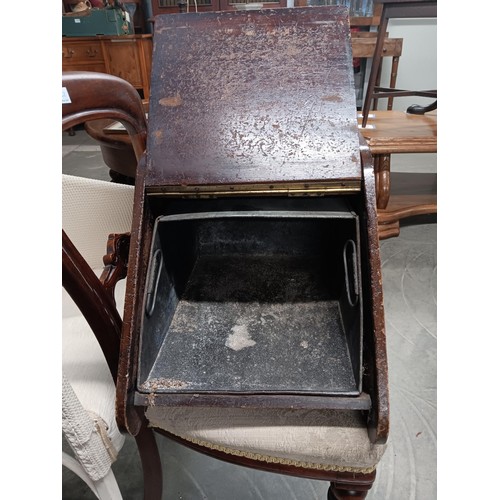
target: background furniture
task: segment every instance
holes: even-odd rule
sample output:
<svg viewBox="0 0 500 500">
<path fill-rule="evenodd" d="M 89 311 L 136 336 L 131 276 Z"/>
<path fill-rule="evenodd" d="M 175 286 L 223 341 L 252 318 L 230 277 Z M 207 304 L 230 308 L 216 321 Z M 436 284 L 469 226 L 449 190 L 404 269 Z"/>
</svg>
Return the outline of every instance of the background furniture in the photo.
<svg viewBox="0 0 500 500">
<path fill-rule="evenodd" d="M 367 127 L 359 129 L 367 141 L 374 158 L 374 163 L 377 189 L 377 208 L 379 224 L 379 234 L 381 239 L 398 235 L 400 220 L 407 217 L 437 213 L 437 174 L 411 173 L 391 173 L 391 154 L 426 153 L 437 153 L 437 112 L 433 111 L 422 115 L 414 115 L 398 111 L 370 111 Z M 360 115 L 357 120 L 361 123 L 362 119 Z"/>
<path fill-rule="evenodd" d="M 372 59 L 374 54 L 377 40 L 377 34 L 372 32 L 351 31 L 351 41 L 353 58 Z M 391 67 L 389 83 L 389 88 L 395 88 L 397 79 L 397 75 L 399 63 L 399 59 L 402 53 L 403 45 L 403 38 L 389 38 L 386 36 L 383 44 L 381 58 L 387 57 L 391 57 Z M 382 71 L 382 60 L 377 70 L 375 85 L 380 86 Z M 387 109 L 392 110 L 394 97 L 389 97 L 387 104 Z M 377 109 L 378 105 L 378 99 L 373 99 L 373 109 Z"/>
<path fill-rule="evenodd" d="M 433 111 L 437 105 L 436 101 L 425 107 L 417 105 L 410 106 L 405 113 L 397 111 L 380 112 L 370 110 L 371 104 L 376 111 L 377 98 L 392 98 L 406 96 L 437 97 L 437 90 L 401 90 L 393 87 L 380 87 L 379 75 L 389 18 L 400 18 L 437 17 L 437 0 L 375 0 L 375 4 L 382 6 L 376 45 L 374 50 L 373 61 L 362 112 L 359 118 L 360 131 L 366 139 L 374 157 L 377 186 L 377 203 L 381 238 L 399 235 L 399 219 L 416 215 L 437 213 L 436 174 L 390 174 L 391 154 L 400 153 L 435 153 L 437 149 L 437 113 Z"/>
<path fill-rule="evenodd" d="M 250 3 L 257 3 L 252 0 L 169 0 L 152 0 L 151 4 L 153 16 L 174 13 L 185 12 L 189 9 L 189 12 L 196 12 L 236 10 L 238 6 Z M 286 7 L 286 0 L 266 0 L 262 2 L 263 8 L 273 8 Z M 189 1 L 189 7 L 186 3 Z"/>
<path fill-rule="evenodd" d="M 390 18 L 414 18 L 437 17 L 437 0 L 373 0 L 377 4 L 382 4 L 382 8 L 378 30 L 377 41 L 373 58 L 373 62 L 367 87 L 365 99 L 362 111 L 362 127 L 366 126 L 368 120 L 370 107 L 373 99 L 388 97 L 407 96 L 437 97 L 437 90 L 403 90 L 391 88 L 385 88 L 377 87 L 377 78 L 381 61 L 383 46 L 383 42 L 387 29 L 388 22 Z M 411 107 L 407 111 L 416 114 L 422 114 L 427 111 L 435 109 L 434 103 L 427 108 L 419 106 Z"/>
<path fill-rule="evenodd" d="M 110 119 L 87 121 L 84 126 L 86 132 L 99 144 L 105 164 L 110 168 L 110 176 L 113 181 L 132 185 L 135 181 L 137 164 L 129 135 L 127 134 L 125 129 L 115 130 L 119 123 Z M 146 111 L 147 106 L 144 106 Z"/>
<path fill-rule="evenodd" d="M 152 51 L 152 35 L 123 35 L 119 36 L 69 37 L 62 37 L 62 71 L 92 71 L 110 74 L 122 78 L 134 86 L 145 101 L 149 101 L 150 89 L 151 57 Z"/>
<path fill-rule="evenodd" d="M 133 27 L 134 27 L 134 34 L 145 34 L 149 32 L 147 28 L 148 21 L 147 18 L 147 12 L 145 8 L 145 0 L 121 0 L 120 2 L 131 15 Z M 62 12 L 63 14 L 72 12 L 72 7 L 82 0 L 62 0 Z M 106 4 L 106 0 L 102 0 L 101 3 Z"/>
</svg>

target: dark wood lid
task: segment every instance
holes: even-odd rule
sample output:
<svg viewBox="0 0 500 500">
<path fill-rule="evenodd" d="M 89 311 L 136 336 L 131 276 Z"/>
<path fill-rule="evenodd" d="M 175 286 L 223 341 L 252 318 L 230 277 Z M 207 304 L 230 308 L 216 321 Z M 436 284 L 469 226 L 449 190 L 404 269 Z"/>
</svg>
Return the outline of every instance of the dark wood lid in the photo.
<svg viewBox="0 0 500 500">
<path fill-rule="evenodd" d="M 360 185 L 361 171 L 348 11 L 342 7 L 309 7 L 271 10 L 160 15 L 156 17 L 155 25 L 148 135 L 148 168 L 145 185 L 151 190 L 168 191 L 225 188 L 250 190 L 256 186 L 300 186 L 337 184 Z"/>
</svg>

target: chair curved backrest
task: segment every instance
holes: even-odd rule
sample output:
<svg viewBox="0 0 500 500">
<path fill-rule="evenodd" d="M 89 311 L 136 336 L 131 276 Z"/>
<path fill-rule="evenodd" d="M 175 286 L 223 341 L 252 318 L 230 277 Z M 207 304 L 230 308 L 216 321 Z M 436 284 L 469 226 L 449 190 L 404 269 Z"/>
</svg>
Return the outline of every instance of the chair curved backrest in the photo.
<svg viewBox="0 0 500 500">
<path fill-rule="evenodd" d="M 62 127 L 63 131 L 86 121 L 108 118 L 115 119 L 123 124 L 130 136 L 135 154 L 138 160 L 145 151 L 147 126 L 146 118 L 141 99 L 133 86 L 128 82 L 118 77 L 102 73 L 73 71 L 75 72 L 62 72 L 62 86 L 66 91 L 70 102 L 63 103 L 62 110 Z"/>
</svg>

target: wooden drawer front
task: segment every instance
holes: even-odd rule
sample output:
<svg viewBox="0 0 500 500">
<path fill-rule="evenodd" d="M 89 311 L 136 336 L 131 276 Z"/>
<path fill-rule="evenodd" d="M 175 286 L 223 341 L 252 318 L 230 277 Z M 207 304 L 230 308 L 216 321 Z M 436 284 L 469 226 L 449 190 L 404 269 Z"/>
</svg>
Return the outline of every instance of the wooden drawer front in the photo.
<svg viewBox="0 0 500 500">
<path fill-rule="evenodd" d="M 85 63 L 102 62 L 104 61 L 103 51 L 99 42 L 85 42 L 81 43 L 77 42 L 63 42 L 63 51 L 62 49 L 63 64 Z"/>
<path fill-rule="evenodd" d="M 97 72 L 106 73 L 106 67 L 103 61 L 102 63 L 89 64 L 83 64 L 63 63 L 62 71 L 92 71 Z"/>
<path fill-rule="evenodd" d="M 143 84 L 141 74 L 141 70 L 138 43 L 134 40 L 111 40 L 106 43 L 106 48 L 108 64 L 108 69 L 110 74 L 117 76 L 126 80 L 136 87 L 142 88 Z"/>
</svg>

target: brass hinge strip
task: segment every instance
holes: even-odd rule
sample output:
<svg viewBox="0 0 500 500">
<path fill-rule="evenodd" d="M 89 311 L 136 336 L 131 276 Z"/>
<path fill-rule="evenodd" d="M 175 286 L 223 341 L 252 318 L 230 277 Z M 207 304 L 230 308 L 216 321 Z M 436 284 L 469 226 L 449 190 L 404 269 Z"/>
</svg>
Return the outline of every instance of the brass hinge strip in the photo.
<svg viewBox="0 0 500 500">
<path fill-rule="evenodd" d="M 148 196 L 160 196 L 174 198 L 229 197 L 232 196 L 322 196 L 332 194 L 352 194 L 360 192 L 361 188 L 361 181 L 358 179 L 354 180 L 346 180 L 321 183 L 314 184 L 304 183 L 276 185 L 246 184 L 221 186 L 172 186 L 148 187 L 146 191 Z"/>
</svg>

